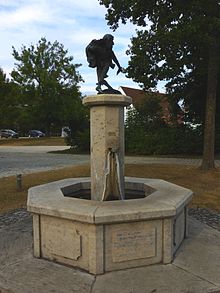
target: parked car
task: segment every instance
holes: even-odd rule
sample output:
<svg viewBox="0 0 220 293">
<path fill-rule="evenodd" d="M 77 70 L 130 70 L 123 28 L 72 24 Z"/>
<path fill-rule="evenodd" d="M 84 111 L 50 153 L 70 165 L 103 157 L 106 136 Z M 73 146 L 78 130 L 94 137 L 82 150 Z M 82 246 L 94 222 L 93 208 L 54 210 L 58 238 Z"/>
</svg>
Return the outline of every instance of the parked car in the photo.
<svg viewBox="0 0 220 293">
<path fill-rule="evenodd" d="M 0 137 L 3 138 L 19 138 L 19 137 L 18 133 L 10 129 L 1 129 L 0 132 Z"/>
<path fill-rule="evenodd" d="M 41 137 L 45 137 L 45 135 L 42 131 L 38 130 L 30 130 L 28 134 L 29 137 L 35 137 L 40 138 Z"/>
</svg>

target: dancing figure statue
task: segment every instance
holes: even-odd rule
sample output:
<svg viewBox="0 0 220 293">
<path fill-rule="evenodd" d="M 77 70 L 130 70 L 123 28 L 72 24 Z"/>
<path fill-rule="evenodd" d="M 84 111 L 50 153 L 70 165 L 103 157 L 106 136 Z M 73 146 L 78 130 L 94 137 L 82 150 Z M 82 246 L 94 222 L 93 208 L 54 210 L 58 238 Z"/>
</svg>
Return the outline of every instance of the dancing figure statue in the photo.
<svg viewBox="0 0 220 293">
<path fill-rule="evenodd" d="M 98 93 L 102 93 L 106 92 L 111 93 L 121 93 L 111 87 L 107 81 L 105 80 L 108 76 L 107 74 L 110 67 L 114 68 L 116 63 L 118 68 L 117 73 L 118 74 L 123 71 L 123 70 L 118 61 L 116 57 L 114 51 L 113 53 L 114 37 L 110 34 L 106 34 L 103 38 L 98 40 L 94 39 L 90 43 L 86 48 L 86 52 L 87 60 L 89 64 L 89 67 L 96 68 L 97 70 L 97 85 L 96 89 Z M 102 91 L 102 85 L 106 86 L 107 90 Z"/>
</svg>

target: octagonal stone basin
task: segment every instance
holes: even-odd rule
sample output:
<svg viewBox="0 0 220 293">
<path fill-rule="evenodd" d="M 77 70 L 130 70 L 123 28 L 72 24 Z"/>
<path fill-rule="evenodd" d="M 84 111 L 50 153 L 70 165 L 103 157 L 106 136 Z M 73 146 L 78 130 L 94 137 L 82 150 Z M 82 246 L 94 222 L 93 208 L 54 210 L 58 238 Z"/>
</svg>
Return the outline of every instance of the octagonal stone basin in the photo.
<svg viewBox="0 0 220 293">
<path fill-rule="evenodd" d="M 83 269 L 93 274 L 102 274 L 110 271 L 159 263 L 169 264 L 173 259 L 176 252 L 187 235 L 187 206 L 192 196 L 192 191 L 162 180 L 130 177 L 125 177 L 125 188 L 126 200 L 106 201 L 102 202 L 90 200 L 90 178 L 71 178 L 31 188 L 28 194 L 27 208 L 33 215 L 34 256 L 40 257 Z"/>
</svg>

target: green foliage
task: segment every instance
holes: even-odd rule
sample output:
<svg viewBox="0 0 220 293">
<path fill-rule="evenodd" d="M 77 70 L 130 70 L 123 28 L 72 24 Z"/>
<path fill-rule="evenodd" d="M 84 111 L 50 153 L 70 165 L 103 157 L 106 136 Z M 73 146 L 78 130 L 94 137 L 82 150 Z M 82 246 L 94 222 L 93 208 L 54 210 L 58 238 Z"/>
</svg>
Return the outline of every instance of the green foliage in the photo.
<svg viewBox="0 0 220 293">
<path fill-rule="evenodd" d="M 169 126 L 149 131 L 145 131 L 142 129 L 136 130 L 127 128 L 125 132 L 125 142 L 126 152 L 130 154 L 141 155 L 154 155 L 187 154 L 201 154 L 202 150 L 202 146 L 203 138 L 201 132 L 197 129 L 189 129 L 186 127 L 174 127 Z"/>
<path fill-rule="evenodd" d="M 131 57 L 127 71 L 128 76 L 142 85 L 145 89 L 155 88 L 159 80 L 167 80 L 167 91 L 177 102 L 181 98 L 188 110 L 188 117 L 192 122 L 196 121 L 202 123 L 204 127 L 204 145 L 202 169 L 210 169 L 214 167 L 214 145 L 216 102 L 216 96 L 219 101 L 220 91 L 219 85 L 220 77 L 219 67 L 220 63 L 219 53 L 220 43 L 220 20 L 219 22 L 220 8 L 219 1 L 215 0 L 208 1 L 204 0 L 192 0 L 186 1 L 174 0 L 150 0 L 146 1 L 132 0 L 119 1 L 117 0 L 99 0 L 100 4 L 105 5 L 107 12 L 106 18 L 110 26 L 114 29 L 118 27 L 120 20 L 123 24 L 129 21 L 145 28 L 137 31 L 137 36 L 132 38 L 132 44 L 127 52 Z M 217 114 L 220 109 L 220 104 L 218 101 L 217 106 Z M 219 117 L 216 123 L 220 123 Z"/>
<path fill-rule="evenodd" d="M 130 108 L 127 112 L 127 116 L 125 124 L 127 128 L 134 129 L 142 129 L 142 127 L 145 131 L 162 127 L 165 125 L 163 120 L 161 117 L 163 116 L 162 109 L 160 105 L 160 101 L 161 101 L 158 97 L 152 94 L 152 96 L 150 96 L 142 103 L 141 104 L 136 106 L 136 108 Z"/>
<path fill-rule="evenodd" d="M 77 150 L 85 152 L 89 152 L 90 148 L 90 129 L 88 128 L 83 131 L 79 131 L 77 132 L 75 137 L 75 141 L 77 148 Z"/>
<path fill-rule="evenodd" d="M 167 80 L 167 91 L 177 103 L 181 98 L 188 110 L 188 120 L 204 123 L 207 88 L 208 62 L 209 61 L 210 49 L 213 42 L 218 45 L 220 44 L 220 27 L 219 16 L 220 8 L 219 1 L 193 0 L 188 1 L 152 0 L 148 1 L 128 0 L 120 2 L 116 0 L 99 0 L 100 4 L 105 5 L 107 10 L 106 18 L 110 26 L 114 29 L 118 27 L 120 22 L 125 23 L 129 21 L 144 28 L 137 30 L 137 35 L 132 38 L 130 47 L 127 53 L 131 56 L 127 71 L 127 75 L 147 89 L 156 87 L 159 80 Z M 217 112 L 220 112 L 220 103 L 217 103 Z M 220 97 L 220 89 L 218 86 L 217 96 Z M 217 123 L 220 123 L 219 114 Z M 217 80 L 220 81 L 220 74 Z"/>
<path fill-rule="evenodd" d="M 67 145 L 70 145 L 75 152 L 89 152 L 90 148 L 90 129 L 89 127 L 87 128 L 82 130 L 76 131 L 74 136 L 71 135 L 71 131 L 69 134 L 65 139 Z"/>
<path fill-rule="evenodd" d="M 179 154 L 197 154 L 202 152 L 202 133 L 200 128 L 194 129 L 186 125 L 170 124 L 172 125 L 165 124 L 161 117 L 162 117 L 159 105 L 156 107 L 158 102 L 154 101 L 155 108 L 151 107 L 151 102 L 144 104 L 143 108 L 135 109 L 135 108 L 128 110 L 125 125 L 125 144 L 126 152 L 132 154 L 146 155 Z"/>
<path fill-rule="evenodd" d="M 23 110 L 22 118 L 24 122 L 28 122 L 27 127 L 38 128 L 43 130 L 50 134 L 51 130 L 64 125 L 68 125 L 73 117 L 77 116 L 79 120 L 79 113 L 82 113 L 81 96 L 78 84 L 83 80 L 77 70 L 80 64 L 72 64 L 73 58 L 72 56 L 67 56 L 68 51 L 64 49 L 63 45 L 56 41 L 54 43 L 48 42 L 44 37 L 35 45 L 31 45 L 30 47 L 22 46 L 20 53 L 13 46 L 13 55 L 16 61 L 14 69 L 11 74 L 13 81 L 17 83 L 22 89 L 22 98 L 23 98 L 21 106 Z"/>
<path fill-rule="evenodd" d="M 1 104 L 0 111 L 0 128 L 9 128 L 18 129 L 19 123 L 20 114 L 21 92 L 20 87 L 6 78 L 6 75 L 0 67 L 0 106 Z"/>
</svg>

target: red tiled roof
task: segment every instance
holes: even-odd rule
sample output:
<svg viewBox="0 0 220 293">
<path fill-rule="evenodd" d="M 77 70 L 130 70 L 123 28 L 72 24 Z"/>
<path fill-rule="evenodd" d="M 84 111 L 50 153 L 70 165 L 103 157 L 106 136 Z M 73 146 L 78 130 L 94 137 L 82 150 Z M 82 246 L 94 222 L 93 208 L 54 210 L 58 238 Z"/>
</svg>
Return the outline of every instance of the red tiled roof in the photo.
<svg viewBox="0 0 220 293">
<path fill-rule="evenodd" d="M 171 121 L 171 116 L 170 105 L 166 94 L 158 92 L 154 92 L 146 91 L 139 89 L 138 89 L 127 87 L 122 86 L 121 89 L 123 90 L 124 94 L 131 97 L 133 106 L 137 108 L 143 104 L 147 99 L 151 97 L 155 97 L 159 98 L 160 102 L 160 107 L 161 105 L 163 115 L 162 118 L 167 122 L 165 123 L 170 123 Z M 184 121 L 178 121 L 178 123 L 182 123 Z"/>
<path fill-rule="evenodd" d="M 156 92 L 147 92 L 143 90 L 127 87 L 122 86 L 121 88 L 126 96 L 128 96 L 132 98 L 132 103 L 134 107 L 137 106 L 141 105 L 144 101 L 152 96 L 160 98 L 160 105 L 162 109 L 164 116 L 170 116 L 169 106 L 169 102 L 167 100 L 167 95 L 162 93 Z"/>
<path fill-rule="evenodd" d="M 133 106 L 142 104 L 145 100 L 151 96 L 156 96 L 160 98 L 162 99 L 160 100 L 166 100 L 166 94 L 161 93 L 157 92 L 149 92 L 139 89 L 138 89 L 127 87 L 122 86 L 121 89 L 123 90 L 124 94 L 131 97 L 133 102 Z"/>
</svg>

